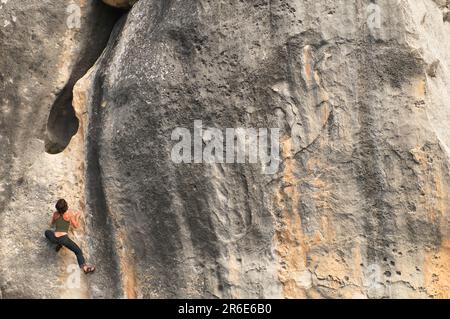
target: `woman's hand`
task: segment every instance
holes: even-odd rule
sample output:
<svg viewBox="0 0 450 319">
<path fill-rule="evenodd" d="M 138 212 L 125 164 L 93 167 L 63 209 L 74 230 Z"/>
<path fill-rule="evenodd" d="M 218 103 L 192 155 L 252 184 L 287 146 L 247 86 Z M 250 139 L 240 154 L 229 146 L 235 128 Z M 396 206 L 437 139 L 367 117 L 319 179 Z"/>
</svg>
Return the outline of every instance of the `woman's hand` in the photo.
<svg viewBox="0 0 450 319">
<path fill-rule="evenodd" d="M 72 225 L 76 228 L 78 228 L 80 225 L 79 218 L 80 220 L 81 212 L 77 211 L 78 212 L 72 212 Z"/>
</svg>

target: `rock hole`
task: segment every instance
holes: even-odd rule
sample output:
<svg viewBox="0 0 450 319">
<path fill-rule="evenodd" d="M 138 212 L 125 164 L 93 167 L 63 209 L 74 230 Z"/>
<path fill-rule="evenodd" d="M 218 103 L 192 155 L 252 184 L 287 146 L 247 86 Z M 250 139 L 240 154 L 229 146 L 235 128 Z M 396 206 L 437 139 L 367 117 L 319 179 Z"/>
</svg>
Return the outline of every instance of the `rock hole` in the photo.
<svg viewBox="0 0 450 319">
<path fill-rule="evenodd" d="M 78 119 L 72 106 L 72 90 L 66 86 L 58 96 L 51 108 L 47 123 L 45 141 L 45 151 L 50 154 L 57 154 L 62 152 L 67 146 L 73 136 L 77 133 L 79 125 Z"/>
<path fill-rule="evenodd" d="M 88 70 L 95 62 L 106 46 L 112 30 L 117 21 L 127 13 L 125 12 L 108 6 L 100 1 L 94 1 L 90 3 L 90 15 L 85 18 L 92 22 L 84 24 L 80 30 L 86 40 L 80 42 L 79 54 L 67 83 L 58 95 L 50 110 L 46 126 L 45 141 L 45 152 L 52 154 L 57 154 L 62 152 L 69 144 L 73 136 L 77 133 L 79 126 L 79 121 L 72 106 L 73 88 L 76 82 L 85 75 Z M 93 23 L 95 18 L 95 24 Z"/>
</svg>

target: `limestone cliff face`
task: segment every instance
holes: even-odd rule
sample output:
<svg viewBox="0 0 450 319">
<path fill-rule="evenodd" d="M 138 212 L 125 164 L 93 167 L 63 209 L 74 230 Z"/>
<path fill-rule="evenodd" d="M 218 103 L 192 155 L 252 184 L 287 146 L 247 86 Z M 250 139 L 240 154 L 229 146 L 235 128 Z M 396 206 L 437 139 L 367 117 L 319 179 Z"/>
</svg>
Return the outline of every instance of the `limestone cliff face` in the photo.
<svg viewBox="0 0 450 319">
<path fill-rule="evenodd" d="M 449 298 L 450 277 L 450 130 L 450 44 L 449 1 L 443 0 L 337 0 L 254 0 L 250 1 L 165 0 L 140 0 L 109 30 L 117 15 L 101 4 L 81 1 L 83 25 L 74 35 L 57 22 L 65 20 L 68 1 L 57 5 L 46 1 L 7 2 L 0 13 L 11 24 L 0 28 L 2 59 L 0 63 L 1 133 L 2 146 L 0 180 L 0 286 L 3 297 L 111 297 L 144 298 L 179 297 L 222 298 L 256 297 L 289 298 Z M 280 128 L 280 164 L 275 174 L 263 174 L 259 164 L 175 163 L 171 158 L 173 130 L 182 127 L 192 131 L 198 119 L 208 128 Z M 68 251 L 57 257 L 41 237 L 56 197 L 65 197 L 85 214 L 84 228 L 76 239 L 99 269 L 75 288 L 68 286 L 66 268 L 74 260 Z M 15 23 L 12 17 L 35 17 L 26 24 Z M 111 32 L 110 40 L 93 66 Z"/>
<path fill-rule="evenodd" d="M 64 250 L 58 257 L 42 236 L 45 229 L 49 227 L 49 214 L 54 208 L 55 197 L 68 197 L 73 209 L 84 210 L 85 205 L 84 188 L 84 137 L 80 134 L 82 125 L 78 120 L 72 107 L 74 83 L 93 65 L 105 46 L 118 15 L 113 9 L 96 1 L 34 0 L 7 1 L 3 0 L 0 4 L 0 134 L 1 153 L 0 158 L 0 290 L 3 297 L 88 297 L 87 284 L 83 277 L 78 289 L 65 289 L 68 278 L 75 270 L 73 256 Z M 83 229 L 72 236 L 83 248 L 87 248 Z"/>
<path fill-rule="evenodd" d="M 119 8 L 128 8 L 138 1 L 139 0 L 103 0 L 103 2 L 111 6 Z"/>
</svg>

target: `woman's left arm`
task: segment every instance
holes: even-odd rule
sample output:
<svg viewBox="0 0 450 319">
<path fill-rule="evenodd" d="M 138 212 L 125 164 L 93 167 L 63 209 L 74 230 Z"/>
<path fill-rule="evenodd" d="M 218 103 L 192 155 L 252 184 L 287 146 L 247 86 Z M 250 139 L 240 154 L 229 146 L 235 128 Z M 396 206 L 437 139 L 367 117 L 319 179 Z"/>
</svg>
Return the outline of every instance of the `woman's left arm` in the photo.
<svg viewBox="0 0 450 319">
<path fill-rule="evenodd" d="M 58 213 L 54 212 L 52 217 L 51 224 L 51 225 L 55 224 L 56 220 L 56 216 L 57 218 L 56 214 Z"/>
</svg>

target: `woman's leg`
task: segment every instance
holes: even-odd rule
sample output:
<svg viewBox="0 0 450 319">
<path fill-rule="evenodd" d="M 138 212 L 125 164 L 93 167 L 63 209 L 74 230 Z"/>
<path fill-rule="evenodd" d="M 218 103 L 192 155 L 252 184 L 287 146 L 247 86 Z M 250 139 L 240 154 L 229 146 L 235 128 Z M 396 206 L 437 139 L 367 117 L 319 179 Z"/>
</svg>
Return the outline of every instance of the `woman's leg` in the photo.
<svg viewBox="0 0 450 319">
<path fill-rule="evenodd" d="M 55 233 L 51 230 L 46 230 L 45 233 L 44 232 L 46 238 L 51 242 L 55 244 L 58 244 L 58 241 L 54 234 Z"/>
<path fill-rule="evenodd" d="M 82 267 L 85 265 L 85 260 L 82 251 L 76 243 L 74 242 L 66 235 L 59 238 L 58 239 L 59 243 L 61 244 L 70 250 L 76 255 L 79 266 Z"/>
</svg>

